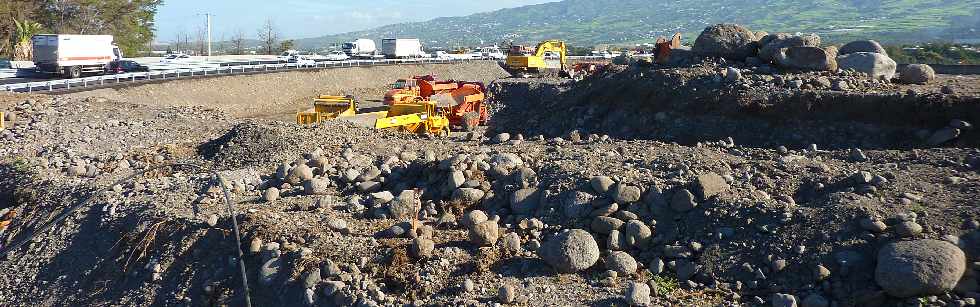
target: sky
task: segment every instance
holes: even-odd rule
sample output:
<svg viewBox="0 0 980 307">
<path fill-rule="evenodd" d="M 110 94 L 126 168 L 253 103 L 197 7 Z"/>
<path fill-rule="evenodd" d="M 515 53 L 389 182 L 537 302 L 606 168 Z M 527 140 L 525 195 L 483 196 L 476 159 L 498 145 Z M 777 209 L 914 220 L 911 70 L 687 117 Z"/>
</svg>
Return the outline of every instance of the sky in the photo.
<svg viewBox="0 0 980 307">
<path fill-rule="evenodd" d="M 212 38 L 216 40 L 229 39 L 238 31 L 245 33 L 246 37 L 255 38 L 258 30 L 267 19 L 271 19 L 283 38 L 304 38 L 362 30 L 395 23 L 431 20 L 438 17 L 460 16 L 506 8 L 557 1 L 553 0 L 363 0 L 325 0 L 321 1 L 307 0 L 280 1 L 270 0 L 164 0 L 156 15 L 156 33 L 158 42 L 174 41 L 181 32 L 194 37 L 196 32 L 205 27 L 206 21 L 205 13 L 212 14 Z"/>
</svg>

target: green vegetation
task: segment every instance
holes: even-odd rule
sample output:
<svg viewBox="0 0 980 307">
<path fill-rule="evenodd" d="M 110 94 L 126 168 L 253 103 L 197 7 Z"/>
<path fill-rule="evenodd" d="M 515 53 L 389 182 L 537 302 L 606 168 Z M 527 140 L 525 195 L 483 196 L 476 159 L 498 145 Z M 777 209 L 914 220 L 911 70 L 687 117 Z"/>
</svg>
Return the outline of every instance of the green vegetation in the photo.
<svg viewBox="0 0 980 307">
<path fill-rule="evenodd" d="M 116 43 L 125 54 L 136 55 L 149 50 L 149 45 L 153 39 L 154 23 L 157 7 L 161 4 L 161 0 L 2 0 L 0 4 L 0 56 L 11 56 L 17 53 L 15 46 L 20 43 L 16 23 L 41 26 L 35 30 L 59 34 L 107 34 L 114 35 Z"/>
<path fill-rule="evenodd" d="M 658 36 L 668 37 L 675 32 L 682 32 L 686 41 L 691 42 L 706 25 L 725 22 L 743 23 L 755 31 L 817 33 L 829 42 L 842 42 L 855 39 L 870 38 L 889 43 L 908 43 L 925 41 L 980 38 L 980 0 L 818 0 L 814 1 L 760 0 L 711 1 L 707 0 L 675 1 L 623 0 L 566 0 L 558 2 L 508 9 L 460 17 L 440 18 L 424 22 L 398 24 L 365 31 L 298 40 L 297 45 L 302 48 L 327 46 L 332 43 L 363 37 L 377 40 L 386 37 L 418 37 L 431 46 L 445 46 L 455 44 L 478 44 L 482 41 L 506 45 L 511 41 L 520 44 L 534 43 L 545 39 L 560 38 L 578 46 L 589 46 L 601 43 L 620 45 L 654 42 Z"/>
<path fill-rule="evenodd" d="M 957 44 L 943 43 L 941 44 L 907 45 L 891 45 L 885 46 L 889 56 L 899 63 L 945 64 L 949 65 L 962 64 L 980 65 L 980 45 L 965 45 Z"/>
<path fill-rule="evenodd" d="M 652 280 L 656 286 L 658 294 L 659 293 L 669 294 L 672 293 L 679 288 L 678 281 L 674 278 L 657 275 L 652 278 Z"/>
</svg>

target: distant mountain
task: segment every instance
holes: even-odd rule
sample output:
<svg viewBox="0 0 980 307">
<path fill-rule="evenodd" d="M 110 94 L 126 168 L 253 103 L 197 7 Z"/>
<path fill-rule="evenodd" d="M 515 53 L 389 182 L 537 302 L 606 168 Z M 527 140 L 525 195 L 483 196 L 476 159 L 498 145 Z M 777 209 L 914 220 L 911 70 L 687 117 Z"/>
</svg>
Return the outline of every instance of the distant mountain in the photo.
<svg viewBox="0 0 980 307">
<path fill-rule="evenodd" d="M 679 32 L 685 34 L 685 41 L 691 41 L 706 25 L 724 22 L 732 22 L 747 25 L 754 31 L 781 32 L 803 32 L 820 34 L 827 41 L 838 41 L 855 38 L 872 38 L 888 42 L 907 42 L 931 40 L 980 39 L 980 0 L 823 0 L 801 1 L 775 0 L 669 0 L 663 1 L 641 0 L 566 0 L 465 16 L 439 18 L 428 21 L 388 25 L 370 30 L 296 40 L 300 48 L 319 48 L 356 38 L 369 38 L 377 40 L 389 37 L 403 37 L 420 38 L 429 46 L 479 45 L 513 41 L 517 43 L 531 43 L 546 39 L 559 38 L 578 46 L 590 46 L 603 43 L 622 44 L 652 42 L 657 37 Z"/>
</svg>

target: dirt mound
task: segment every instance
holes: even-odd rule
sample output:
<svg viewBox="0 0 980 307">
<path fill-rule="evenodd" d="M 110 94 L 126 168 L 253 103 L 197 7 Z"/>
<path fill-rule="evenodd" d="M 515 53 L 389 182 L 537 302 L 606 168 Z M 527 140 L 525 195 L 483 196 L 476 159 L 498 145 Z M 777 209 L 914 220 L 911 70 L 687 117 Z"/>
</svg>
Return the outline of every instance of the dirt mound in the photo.
<svg viewBox="0 0 980 307">
<path fill-rule="evenodd" d="M 933 84 L 929 93 L 923 87 L 901 86 L 860 79 L 846 74 L 839 76 L 828 73 L 803 73 L 775 74 L 743 69 L 738 82 L 727 82 L 723 73 L 726 68 L 707 65 L 692 68 L 654 69 L 635 67 L 602 75 L 563 90 L 554 82 L 555 89 L 542 96 L 526 99 L 508 92 L 525 92 L 526 83 L 497 81 L 502 107 L 493 124 L 495 130 L 536 135 L 561 136 L 575 130 L 585 134 L 594 133 L 632 139 L 653 139 L 692 144 L 731 137 L 740 145 L 773 147 L 782 145 L 799 148 L 815 143 L 824 148 L 903 148 L 923 146 L 927 138 L 956 119 L 980 123 L 980 96 L 940 94 L 940 84 Z M 977 146 L 980 142 L 977 131 L 968 130 L 952 145 Z M 831 90 L 833 82 L 848 84 L 844 90 Z M 970 88 L 969 84 L 947 79 L 950 84 Z"/>
</svg>

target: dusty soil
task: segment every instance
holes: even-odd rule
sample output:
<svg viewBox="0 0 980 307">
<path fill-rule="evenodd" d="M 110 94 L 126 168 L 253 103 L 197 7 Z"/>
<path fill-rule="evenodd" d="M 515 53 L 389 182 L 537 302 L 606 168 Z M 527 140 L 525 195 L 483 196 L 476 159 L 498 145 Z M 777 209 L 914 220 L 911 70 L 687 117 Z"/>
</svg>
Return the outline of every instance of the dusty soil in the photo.
<svg viewBox="0 0 980 307">
<path fill-rule="evenodd" d="M 340 121 L 313 128 L 291 124 L 291 112 L 306 107 L 314 92 L 352 89 L 366 101 L 378 96 L 394 76 L 434 72 L 445 78 L 495 80 L 503 74 L 499 67 L 480 63 L 460 66 L 378 68 L 362 71 L 300 72 L 193 80 L 57 96 L 0 95 L 0 109 L 14 110 L 19 117 L 3 132 L 0 150 L 0 207 L 18 212 L 0 242 L 9 245 L 96 190 L 131 173 L 174 162 L 190 162 L 219 170 L 232 188 L 244 244 L 236 246 L 221 191 L 207 173 L 188 169 L 153 171 L 113 188 L 0 262 L 0 306 L 242 306 L 244 296 L 237 273 L 236 248 L 244 249 L 253 306 L 303 306 L 309 298 L 316 306 L 491 305 L 501 302 L 497 289 L 506 284 L 516 288 L 515 306 L 618 306 L 627 304 L 624 291 L 632 281 L 655 285 L 652 304 L 663 306 L 714 306 L 769 305 L 772 293 L 824 297 L 838 306 L 896 306 L 921 302 L 887 297 L 874 280 L 875 253 L 883 244 L 914 238 L 933 238 L 955 242 L 968 254 L 968 274 L 976 274 L 980 240 L 977 223 L 980 218 L 980 149 L 955 139 L 938 148 L 892 137 L 867 137 L 876 129 L 939 129 L 954 117 L 895 125 L 901 118 L 877 123 L 862 111 L 850 116 L 832 115 L 848 108 L 833 108 L 814 118 L 773 121 L 783 97 L 825 97 L 860 94 L 874 88 L 902 94 L 908 87 L 883 84 L 818 95 L 761 82 L 748 89 L 713 81 L 716 69 L 662 70 L 622 68 L 575 85 L 565 80 L 497 80 L 493 86 L 497 98 L 492 125 L 471 136 L 460 132 L 444 139 L 368 129 Z M 589 210 L 612 210 L 602 216 L 640 221 L 654 230 L 650 244 L 615 249 L 609 235 L 592 230 L 604 258 L 614 249 L 626 250 L 641 269 L 611 277 L 606 259 L 579 273 L 559 274 L 534 251 L 563 228 L 593 229 L 596 217 L 567 217 L 561 196 L 574 191 L 594 194 Z M 460 218 L 472 210 L 482 210 L 499 223 L 500 235 L 515 233 L 519 241 L 515 251 L 502 239 L 491 246 L 474 245 Z M 682 212 L 668 208 L 673 195 L 697 188 L 699 175 L 719 174 L 728 186 L 713 197 L 698 198 L 696 209 Z M 418 214 L 406 221 L 392 217 L 394 206 L 368 191 L 399 191 L 424 189 Z M 445 187 L 454 169 L 488 195 L 474 204 L 461 204 Z M 620 184 L 638 188 L 642 197 L 615 205 L 613 195 L 593 190 L 590 178 L 607 175 Z M 327 183 L 316 195 L 279 174 L 309 164 L 316 179 Z M 968 288 L 920 299 L 928 305 L 966 304 L 977 292 Z M 536 188 L 540 200 L 530 213 L 517 212 L 510 199 L 521 188 Z M 708 99 L 715 96 L 756 97 L 767 93 L 773 108 L 747 112 L 736 99 Z M 976 95 L 936 95 L 943 112 L 974 103 Z M 408 255 L 413 235 L 433 240 L 435 249 L 423 258 Z M 863 133 L 808 131 L 809 127 L 853 127 L 859 123 Z M 662 93 L 664 78 L 678 77 L 689 86 Z M 506 153 L 521 158 L 521 167 L 497 169 Z M 860 225 L 866 217 L 888 224 L 885 231 L 870 231 Z M 697 273 L 678 279 L 677 265 L 693 262 Z M 912 221 L 923 228 L 909 235 L 896 230 L 899 223 Z M 386 235 L 397 226 L 420 229 L 398 236 Z M 281 196 L 269 202 L 262 195 L 274 186 Z M 493 142 L 501 131 L 511 132 L 511 141 Z M 664 272 L 652 273 L 658 258 L 667 264 Z M 961 82 L 957 93 L 970 93 L 971 82 Z M 687 249 L 691 256 L 668 256 L 675 249 Z M 861 171 L 874 178 L 868 182 L 854 181 Z M 815 276 L 817 265 L 829 269 L 828 276 Z M 473 281 L 473 291 L 463 291 L 465 280 Z M 376 179 L 359 178 L 377 168 Z M 920 93 L 931 92 L 933 85 L 915 89 Z M 347 287 L 329 292 L 340 280 Z M 851 148 L 864 148 L 859 158 Z M 377 184 L 366 192 L 363 183 Z"/>
<path fill-rule="evenodd" d="M 433 74 L 442 79 L 469 80 L 487 82 L 508 76 L 495 62 L 476 62 L 463 65 L 446 64 L 357 67 L 308 71 L 297 71 L 176 81 L 115 89 L 104 89 L 67 95 L 74 98 L 103 97 L 117 101 L 148 106 L 205 106 L 224 110 L 232 116 L 242 118 L 262 118 L 292 121 L 296 112 L 310 108 L 312 98 L 318 95 L 353 95 L 365 108 L 379 107 L 384 94 L 396 79 L 420 75 Z"/>
</svg>

